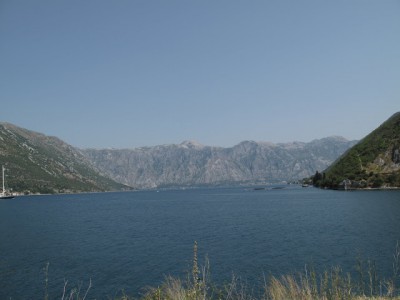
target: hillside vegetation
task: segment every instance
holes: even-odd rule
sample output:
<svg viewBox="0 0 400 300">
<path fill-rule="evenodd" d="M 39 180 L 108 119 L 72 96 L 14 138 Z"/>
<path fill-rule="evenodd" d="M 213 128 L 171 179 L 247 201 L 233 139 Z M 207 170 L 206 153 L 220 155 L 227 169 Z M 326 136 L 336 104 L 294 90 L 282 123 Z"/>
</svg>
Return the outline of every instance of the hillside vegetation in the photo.
<svg viewBox="0 0 400 300">
<path fill-rule="evenodd" d="M 368 135 L 348 151 L 327 169 L 321 173 L 316 173 L 313 179 L 313 183 L 317 186 L 321 187 L 336 188 L 346 187 L 355 188 L 361 188 L 400 187 L 400 111 L 391 117 L 375 130 Z"/>
<path fill-rule="evenodd" d="M 24 129 L 8 123 L 0 123 L 0 165 L 6 166 L 6 189 L 14 192 L 25 193 L 53 193 L 76 192 L 90 192 L 101 191 L 120 190 L 126 187 L 100 174 L 78 150 L 55 137 L 51 137 L 38 133 Z"/>
</svg>

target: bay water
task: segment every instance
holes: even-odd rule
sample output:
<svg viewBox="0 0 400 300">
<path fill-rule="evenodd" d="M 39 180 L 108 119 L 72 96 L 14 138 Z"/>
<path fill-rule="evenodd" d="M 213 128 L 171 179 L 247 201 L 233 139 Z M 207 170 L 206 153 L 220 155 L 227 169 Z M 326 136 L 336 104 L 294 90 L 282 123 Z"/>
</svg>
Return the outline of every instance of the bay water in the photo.
<svg viewBox="0 0 400 300">
<path fill-rule="evenodd" d="M 318 271 L 328 270 L 334 266 L 341 266 L 344 272 L 354 272 L 357 256 L 375 261 L 380 276 L 390 276 L 396 242 L 400 240 L 400 191 L 334 191 L 288 185 L 280 189 L 257 190 L 242 187 L 226 188 L 212 188 L 67 195 L 26 196 L 0 201 L 0 299 L 43 299 L 47 289 L 50 299 L 61 298 L 64 285 L 67 281 L 67 290 L 80 286 L 83 291 L 92 283 L 87 299 L 105 299 L 120 295 L 123 291 L 129 295 L 137 296 L 144 293 L 147 286 L 156 286 L 162 283 L 166 275 L 184 278 L 191 270 L 193 255 L 193 244 L 197 240 L 199 265 L 205 264 L 206 256 L 210 263 L 211 278 L 216 283 L 229 282 L 233 274 L 246 282 L 251 287 L 258 288 L 269 274 L 277 276 L 304 270 L 305 266 L 312 266 Z"/>
</svg>

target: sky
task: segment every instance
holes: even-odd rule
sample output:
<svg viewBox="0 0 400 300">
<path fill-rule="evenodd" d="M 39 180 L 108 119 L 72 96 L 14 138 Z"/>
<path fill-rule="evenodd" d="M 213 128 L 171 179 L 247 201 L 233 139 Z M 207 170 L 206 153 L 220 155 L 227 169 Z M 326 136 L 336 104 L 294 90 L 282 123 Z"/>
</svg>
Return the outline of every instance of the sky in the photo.
<svg viewBox="0 0 400 300">
<path fill-rule="evenodd" d="M 400 109 L 400 0 L 340 0 L 331 1 L 311 0 L 271 0 L 267 1 L 207 0 L 85 0 L 0 0 L 0 120 L 62 139 L 73 146 L 84 148 L 129 148 L 180 143 L 185 140 L 194 140 L 205 145 L 229 147 L 245 140 L 280 142 L 304 141 L 336 135 L 351 139 L 361 139 Z"/>
</svg>

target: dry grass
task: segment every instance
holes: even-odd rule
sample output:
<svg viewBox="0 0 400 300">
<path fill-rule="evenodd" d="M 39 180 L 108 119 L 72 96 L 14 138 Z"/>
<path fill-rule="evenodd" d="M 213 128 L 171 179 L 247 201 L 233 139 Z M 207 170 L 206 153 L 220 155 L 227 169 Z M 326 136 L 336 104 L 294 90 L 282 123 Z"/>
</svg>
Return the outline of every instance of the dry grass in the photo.
<svg viewBox="0 0 400 300">
<path fill-rule="evenodd" d="M 364 261 L 358 259 L 356 265 L 357 275 L 353 279 L 349 273 L 344 273 L 340 267 L 334 267 L 319 274 L 312 268 L 308 269 L 294 275 L 285 275 L 278 277 L 271 276 L 264 280 L 264 284 L 261 290 L 253 291 L 248 284 L 239 277 L 233 275 L 231 281 L 221 286 L 214 285 L 210 280 L 210 271 L 208 259 L 206 258 L 204 266 L 199 267 L 197 253 L 197 243 L 194 242 L 192 269 L 185 280 L 167 276 L 162 284 L 155 288 L 148 288 L 147 292 L 139 299 L 144 300 L 273 300 L 387 300 L 400 300 L 400 245 L 397 243 L 393 259 L 393 273 L 390 279 L 383 279 L 378 276 L 375 265 L 371 260 Z M 62 300 L 83 300 L 90 298 L 89 292 L 92 286 L 90 281 L 86 289 L 74 288 L 67 292 L 67 282 L 65 282 Z M 45 288 L 44 299 L 49 300 L 48 287 L 48 263 L 45 268 Z M 137 300 L 123 292 L 121 296 L 108 298 L 112 300 Z"/>
<path fill-rule="evenodd" d="M 197 251 L 197 243 L 195 243 L 192 273 L 185 282 L 168 276 L 161 286 L 150 290 L 142 299 L 147 300 L 204 300 L 208 299 L 229 300 L 251 300 L 255 299 L 266 300 L 362 300 L 382 300 L 393 299 L 400 300 L 400 291 L 396 285 L 400 280 L 400 247 L 397 242 L 393 264 L 393 276 L 389 279 L 382 279 L 378 277 L 375 264 L 369 260 L 364 263 L 361 259 L 357 260 L 356 268 L 358 275 L 354 280 L 349 273 L 344 274 L 340 267 L 335 267 L 318 275 L 312 268 L 296 275 L 284 275 L 279 278 L 272 276 L 264 283 L 263 292 L 256 294 L 238 278 L 233 276 L 231 282 L 220 287 L 213 286 L 209 281 L 209 265 L 207 260 L 205 266 L 200 270 L 198 266 Z"/>
</svg>

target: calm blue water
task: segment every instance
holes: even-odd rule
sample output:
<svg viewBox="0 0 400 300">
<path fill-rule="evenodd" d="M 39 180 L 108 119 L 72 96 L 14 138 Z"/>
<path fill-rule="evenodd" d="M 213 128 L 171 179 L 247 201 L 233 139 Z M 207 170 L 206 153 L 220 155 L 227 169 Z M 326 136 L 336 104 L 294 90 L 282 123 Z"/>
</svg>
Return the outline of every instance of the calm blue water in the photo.
<svg viewBox="0 0 400 300">
<path fill-rule="evenodd" d="M 352 271 L 358 254 L 376 261 L 380 273 L 387 274 L 391 271 L 392 259 L 396 242 L 400 237 L 400 191 L 343 192 L 289 187 L 281 190 L 252 191 L 241 188 L 183 190 L 48 196 L 32 196 L 0 201 L 0 299 L 44 299 L 44 266 L 49 262 L 49 292 L 51 300 L 61 296 L 65 278 L 70 289 L 82 283 L 85 290 L 90 278 L 93 286 L 90 292 L 90 298 L 102 299 L 118 295 L 122 289 L 132 295 L 140 294 L 145 286 L 157 286 L 166 275 L 183 276 L 189 271 L 193 254 L 193 241 L 198 241 L 200 263 L 208 256 L 211 266 L 212 279 L 217 282 L 229 281 L 233 272 L 255 285 L 263 278 L 263 274 L 284 274 L 303 269 L 305 264 L 312 264 L 320 270 L 340 264 L 345 271 Z"/>
</svg>

